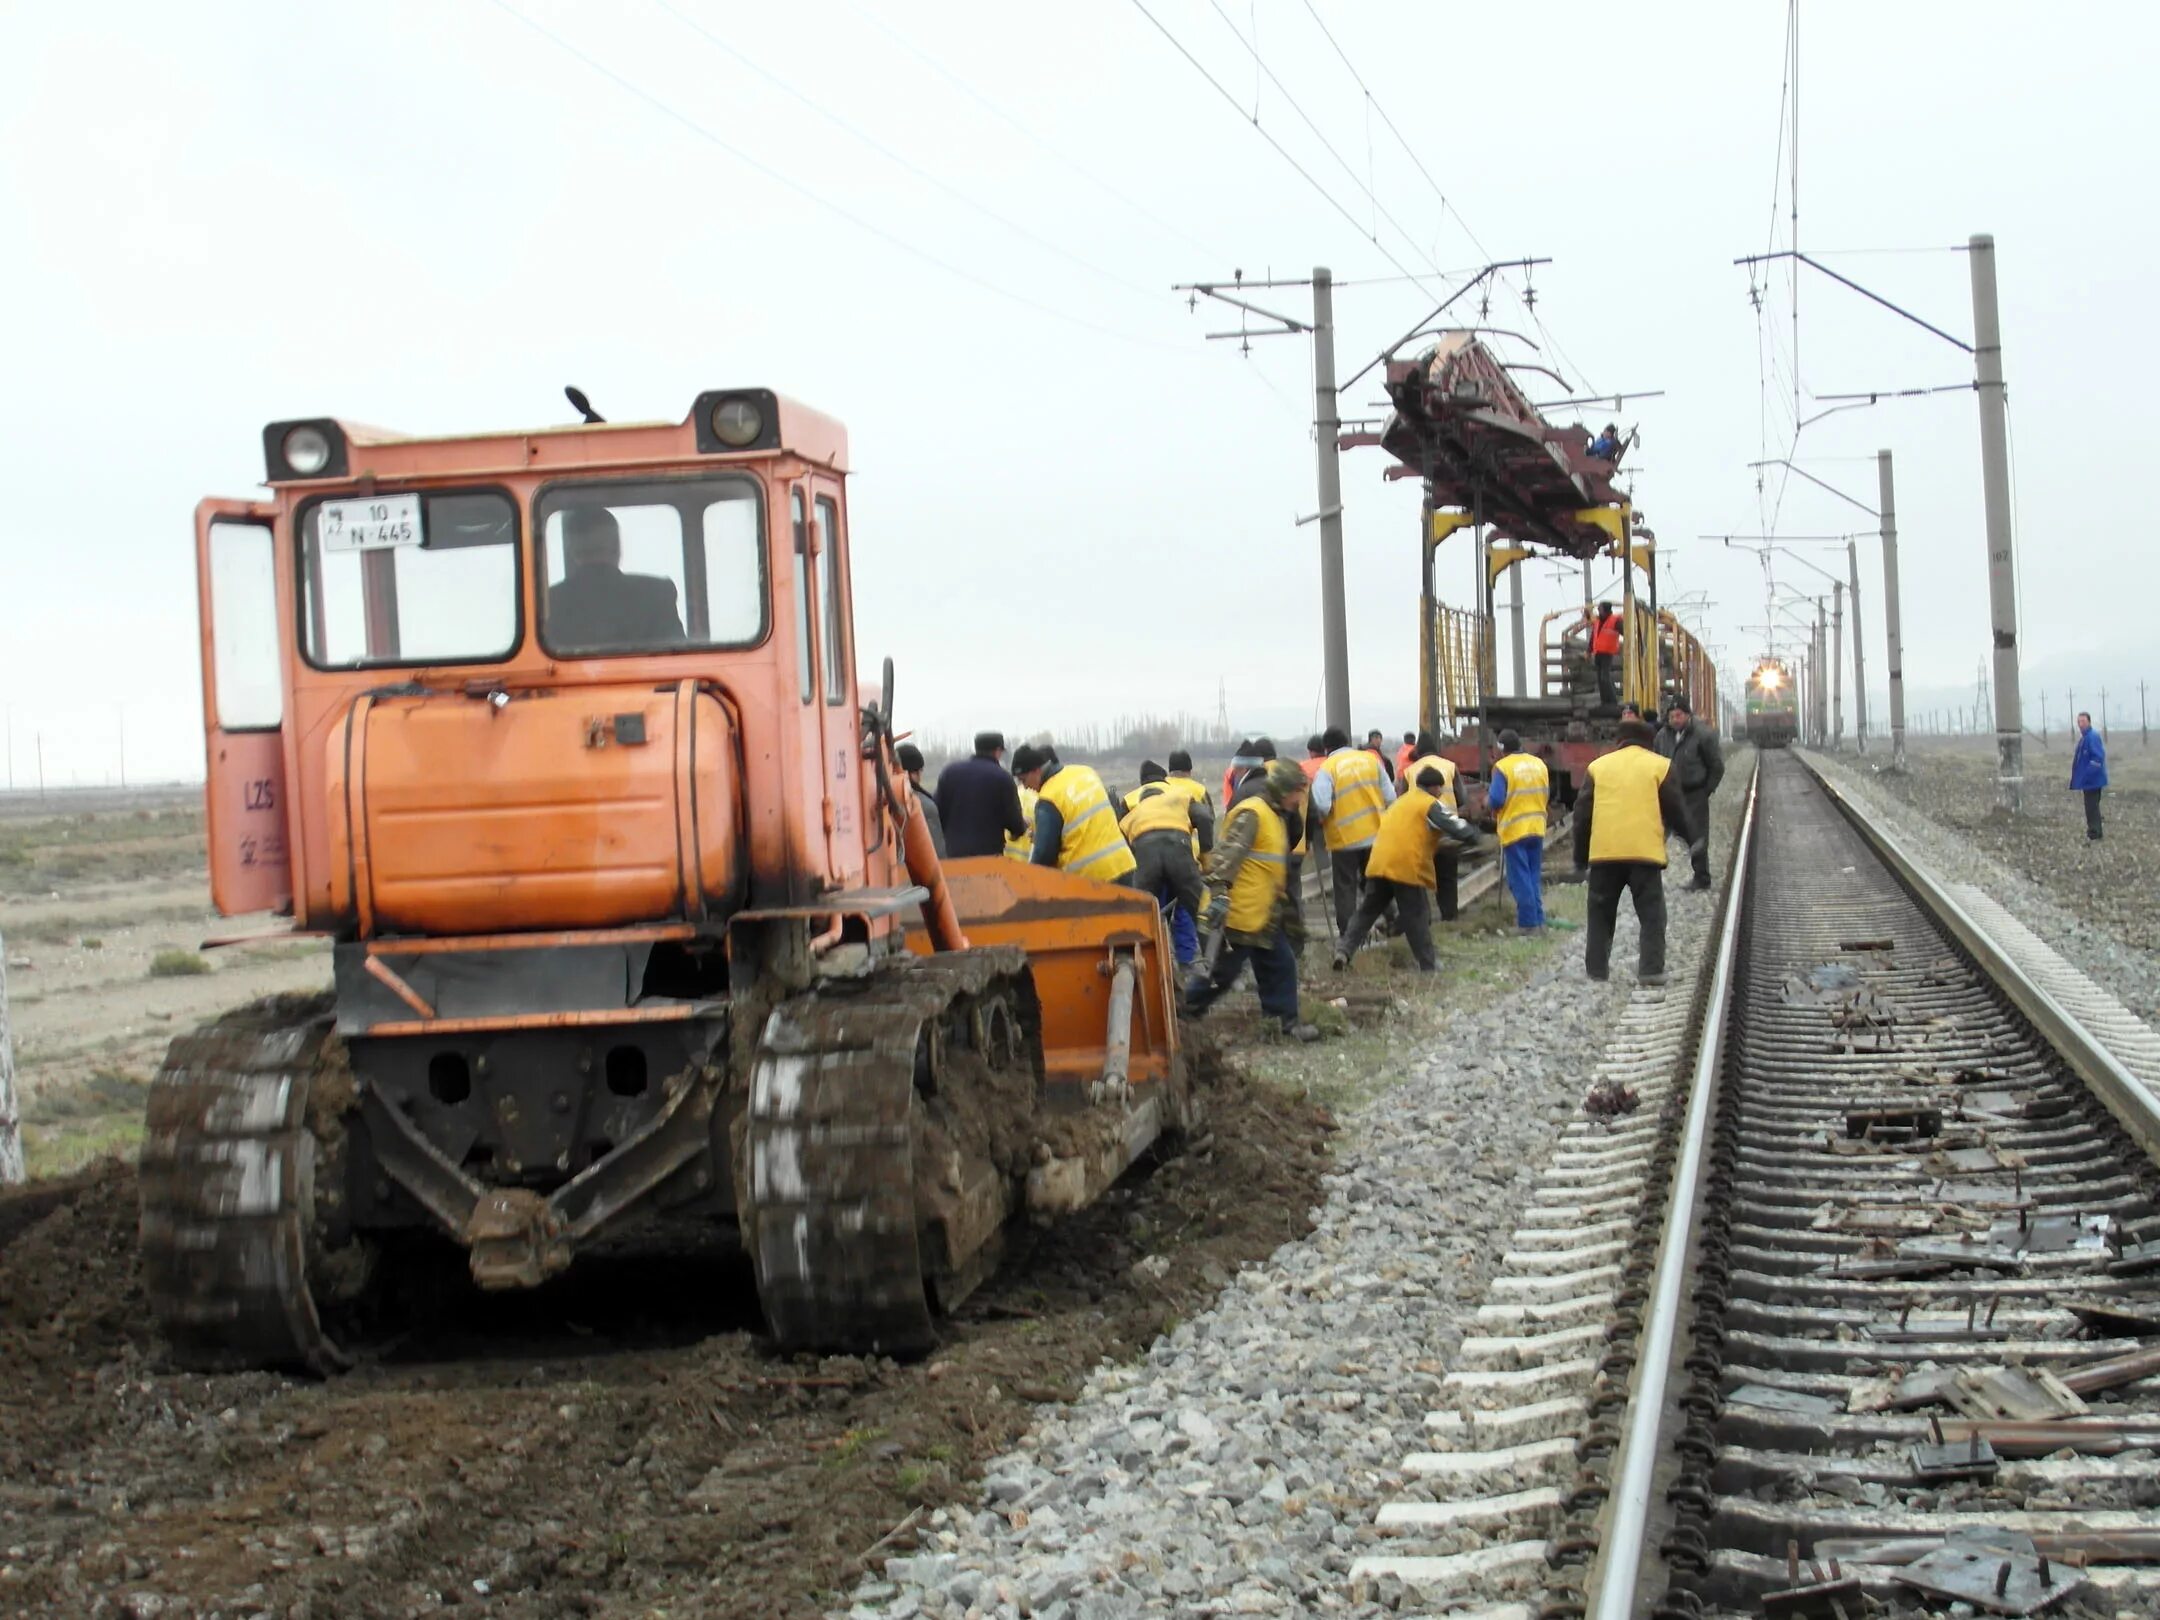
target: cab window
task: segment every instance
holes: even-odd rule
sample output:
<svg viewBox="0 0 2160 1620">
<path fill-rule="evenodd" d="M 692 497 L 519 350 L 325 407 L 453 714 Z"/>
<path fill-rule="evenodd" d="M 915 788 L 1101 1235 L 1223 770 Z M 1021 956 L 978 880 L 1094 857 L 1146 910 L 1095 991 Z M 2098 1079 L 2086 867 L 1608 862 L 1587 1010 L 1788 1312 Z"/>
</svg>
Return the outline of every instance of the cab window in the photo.
<svg viewBox="0 0 2160 1620">
<path fill-rule="evenodd" d="M 725 476 L 705 479 L 565 484 L 543 491 L 535 513 L 543 551 L 541 645 L 557 656 L 633 655 L 753 645 L 765 636 L 767 592 L 760 485 L 753 479 Z"/>
<path fill-rule="evenodd" d="M 821 495 L 815 502 L 823 546 L 820 568 L 824 633 L 825 698 L 828 704 L 844 703 L 848 694 L 848 686 L 841 570 L 842 545 L 836 501 Z"/>
<path fill-rule="evenodd" d="M 511 653 L 519 637 L 517 509 L 497 490 L 325 497 L 308 504 L 300 519 L 302 636 L 308 660 L 318 667 L 335 668 L 498 661 Z"/>
<path fill-rule="evenodd" d="M 791 493 L 791 519 L 793 535 L 793 581 L 796 606 L 796 626 L 797 664 L 801 702 L 810 703 L 815 695 L 813 660 L 813 626 L 811 615 L 808 523 L 803 496 L 798 488 Z"/>
</svg>

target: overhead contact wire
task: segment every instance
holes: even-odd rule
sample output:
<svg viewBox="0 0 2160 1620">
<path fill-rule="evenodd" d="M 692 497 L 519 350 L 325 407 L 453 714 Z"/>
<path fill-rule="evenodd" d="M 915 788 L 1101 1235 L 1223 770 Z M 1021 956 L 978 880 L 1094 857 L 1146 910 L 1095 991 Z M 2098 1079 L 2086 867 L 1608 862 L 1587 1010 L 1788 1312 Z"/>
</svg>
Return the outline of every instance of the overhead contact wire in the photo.
<svg viewBox="0 0 2160 1620">
<path fill-rule="evenodd" d="M 912 258 L 1004 300 L 1060 322 L 1126 343 L 1181 354 L 1188 353 L 1183 347 L 1104 326 L 1004 286 L 926 250 L 832 199 L 728 140 L 661 97 L 590 55 L 578 45 L 504 0 L 488 2 L 590 70 L 757 173 Z"/>
</svg>

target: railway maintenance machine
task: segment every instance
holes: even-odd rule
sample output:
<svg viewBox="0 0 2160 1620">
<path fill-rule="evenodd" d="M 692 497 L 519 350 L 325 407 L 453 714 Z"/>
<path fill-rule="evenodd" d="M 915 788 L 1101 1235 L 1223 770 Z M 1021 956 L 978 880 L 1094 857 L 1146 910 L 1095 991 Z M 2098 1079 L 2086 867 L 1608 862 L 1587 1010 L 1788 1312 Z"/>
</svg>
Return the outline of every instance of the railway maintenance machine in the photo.
<svg viewBox="0 0 2160 1620">
<path fill-rule="evenodd" d="M 1511 729 L 1549 766 L 1556 804 L 1570 804 L 1590 761 L 1615 745 L 1620 704 L 1602 702 L 1589 649 L 1587 619 L 1575 612 L 1546 615 L 1541 628 L 1536 693 L 1502 694 L 1496 679 L 1494 592 L 1508 571 L 1539 555 L 1578 561 L 1587 565 L 1601 556 L 1621 563 L 1622 646 L 1615 672 L 1618 698 L 1651 717 L 1671 697 L 1685 696 L 1700 715 L 1718 714 L 1715 672 L 1705 649 L 1675 616 L 1658 608 L 1655 542 L 1614 482 L 1620 446 L 1602 455 L 1584 427 L 1547 422 L 1513 379 L 1507 366 L 1471 331 L 1449 331 L 1413 359 L 1386 361 L 1386 387 L 1393 410 L 1379 432 L 1345 434 L 1342 446 L 1378 445 L 1395 457 L 1385 476 L 1421 479 L 1420 722 L 1460 770 L 1482 777 L 1500 730 Z M 1434 586 L 1439 547 L 1465 529 L 1481 535 L 1480 600 L 1468 610 L 1442 604 Z"/>
<path fill-rule="evenodd" d="M 222 914 L 274 913 L 333 944 L 334 992 L 251 1005 L 174 1041 L 151 1090 L 141 1166 L 141 1231 L 150 1301 L 183 1362 L 339 1368 L 348 1358 L 341 1329 L 422 1243 L 455 1245 L 482 1289 L 532 1289 L 612 1239 L 709 1244 L 715 1226 L 740 1235 L 772 1333 L 784 1347 L 911 1354 L 993 1265 L 1009 1221 L 1083 1206 L 1189 1114 L 1169 954 L 1151 896 L 994 857 L 941 865 L 894 754 L 892 663 L 867 699 L 856 681 L 845 433 L 839 422 L 764 389 L 705 392 L 680 422 L 587 422 L 535 431 L 410 438 L 320 417 L 265 428 L 266 498 L 204 501 L 196 511 L 212 892 Z"/>
</svg>

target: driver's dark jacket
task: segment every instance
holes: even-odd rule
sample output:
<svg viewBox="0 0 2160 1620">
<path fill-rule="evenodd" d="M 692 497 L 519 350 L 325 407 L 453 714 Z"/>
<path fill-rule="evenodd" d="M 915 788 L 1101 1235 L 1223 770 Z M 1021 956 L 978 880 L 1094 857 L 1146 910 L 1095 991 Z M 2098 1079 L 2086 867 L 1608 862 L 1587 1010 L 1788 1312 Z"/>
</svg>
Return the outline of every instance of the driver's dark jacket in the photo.
<svg viewBox="0 0 2160 1620">
<path fill-rule="evenodd" d="M 581 568 L 548 589 L 545 644 L 555 652 L 638 650 L 682 645 L 686 640 L 673 581 L 657 576 L 626 573 L 612 566 Z"/>
</svg>

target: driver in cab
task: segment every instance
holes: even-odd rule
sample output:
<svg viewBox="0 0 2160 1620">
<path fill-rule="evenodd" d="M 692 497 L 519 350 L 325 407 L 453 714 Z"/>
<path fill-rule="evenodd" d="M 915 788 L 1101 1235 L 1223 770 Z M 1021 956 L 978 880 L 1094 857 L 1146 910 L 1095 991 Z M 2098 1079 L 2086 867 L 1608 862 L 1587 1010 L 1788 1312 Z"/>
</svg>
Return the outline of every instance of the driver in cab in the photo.
<svg viewBox="0 0 2160 1620">
<path fill-rule="evenodd" d="M 679 646 L 686 641 L 674 583 L 661 576 L 626 573 L 621 568 L 621 533 L 616 515 L 604 508 L 572 508 L 562 515 L 564 578 L 550 587 L 546 607 L 549 640 L 558 651 L 638 651 Z"/>
</svg>

